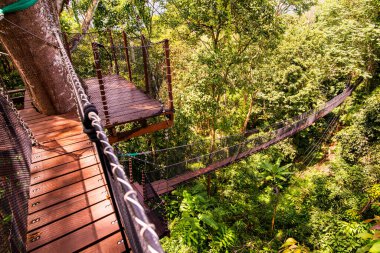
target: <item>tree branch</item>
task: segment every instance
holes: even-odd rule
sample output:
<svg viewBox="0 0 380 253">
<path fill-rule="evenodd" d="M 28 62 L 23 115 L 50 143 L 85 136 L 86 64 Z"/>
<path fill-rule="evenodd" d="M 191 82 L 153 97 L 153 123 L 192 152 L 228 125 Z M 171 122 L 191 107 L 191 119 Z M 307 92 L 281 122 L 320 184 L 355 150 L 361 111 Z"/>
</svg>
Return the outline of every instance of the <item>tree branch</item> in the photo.
<svg viewBox="0 0 380 253">
<path fill-rule="evenodd" d="M 84 37 L 86 32 L 87 32 L 90 27 L 90 25 L 98 5 L 100 0 L 92 0 L 92 2 L 89 7 L 85 15 L 85 17 L 81 25 L 82 29 L 81 33 L 74 36 L 69 43 L 70 47 L 70 51 L 72 52 L 76 49 L 80 42 Z"/>
</svg>

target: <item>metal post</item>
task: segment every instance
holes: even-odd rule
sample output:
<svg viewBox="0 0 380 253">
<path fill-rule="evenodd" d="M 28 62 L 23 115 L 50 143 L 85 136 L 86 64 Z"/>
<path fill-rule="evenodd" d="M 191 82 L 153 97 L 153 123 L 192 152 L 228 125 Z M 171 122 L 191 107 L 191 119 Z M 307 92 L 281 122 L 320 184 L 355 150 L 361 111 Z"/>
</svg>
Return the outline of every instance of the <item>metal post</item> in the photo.
<svg viewBox="0 0 380 253">
<path fill-rule="evenodd" d="M 130 63 L 128 47 L 128 42 L 127 37 L 125 31 L 123 31 L 123 38 L 125 51 L 126 61 L 127 66 L 128 70 L 129 77 L 129 81 L 132 82 L 132 72 Z"/>
<path fill-rule="evenodd" d="M 141 44 L 143 56 L 144 71 L 145 81 L 145 91 L 148 95 L 150 91 L 149 85 L 149 81 L 148 66 L 148 56 L 147 49 L 146 40 L 144 36 L 145 35 L 141 35 Z"/>
<path fill-rule="evenodd" d="M 107 102 L 104 84 L 102 75 L 100 59 L 98 45 L 95 41 L 94 43 L 93 41 L 92 46 L 94 58 L 95 68 L 98 80 L 100 91 L 101 98 L 103 106 L 103 110 L 105 115 L 106 121 L 106 125 L 110 125 L 108 107 Z"/>
<path fill-rule="evenodd" d="M 63 40 L 65 48 L 66 49 L 69 60 L 72 62 L 70 47 L 68 41 L 67 33 L 63 32 Z"/>
<path fill-rule="evenodd" d="M 164 42 L 165 59 L 166 65 L 166 71 L 168 90 L 169 105 L 169 109 L 172 113 L 174 110 L 173 98 L 172 89 L 172 83 L 171 70 L 170 59 L 170 55 L 169 40 L 166 39 Z"/>
<path fill-rule="evenodd" d="M 133 169 L 132 158 L 129 158 L 129 179 L 130 183 L 131 183 L 135 182 L 133 180 Z"/>
<path fill-rule="evenodd" d="M 117 59 L 116 54 L 114 43 L 113 44 L 112 30 L 109 30 L 110 48 L 111 46 L 112 55 L 114 59 L 115 62 L 116 74 L 119 75 L 119 68 Z"/>
</svg>

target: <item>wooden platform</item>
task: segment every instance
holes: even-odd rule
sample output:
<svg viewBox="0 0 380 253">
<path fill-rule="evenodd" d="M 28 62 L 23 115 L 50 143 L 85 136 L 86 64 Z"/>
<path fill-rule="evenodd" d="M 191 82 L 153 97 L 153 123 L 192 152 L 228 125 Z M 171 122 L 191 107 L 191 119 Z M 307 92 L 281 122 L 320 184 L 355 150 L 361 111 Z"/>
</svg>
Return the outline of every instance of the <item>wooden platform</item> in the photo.
<svg viewBox="0 0 380 253">
<path fill-rule="evenodd" d="M 27 252 L 123 252 L 125 249 L 120 231 L 109 196 L 102 170 L 94 147 L 82 130 L 82 126 L 74 112 L 57 116 L 46 116 L 39 113 L 32 107 L 29 97 L 26 93 L 24 109 L 20 111 L 21 116 L 27 123 L 41 145 L 33 148 L 32 157 L 30 194 L 28 224 L 28 233 Z"/>
<path fill-rule="evenodd" d="M 105 93 L 105 103 L 107 107 L 107 113 L 104 109 L 104 106 L 97 77 L 85 80 L 88 90 L 87 92 L 90 98 L 90 101 L 98 108 L 99 114 L 102 119 L 106 123 L 105 127 L 108 128 L 121 124 L 128 123 L 157 116 L 163 114 L 163 108 L 160 102 L 151 98 L 139 89 L 122 77 L 117 75 L 108 75 L 103 77 Z"/>
</svg>

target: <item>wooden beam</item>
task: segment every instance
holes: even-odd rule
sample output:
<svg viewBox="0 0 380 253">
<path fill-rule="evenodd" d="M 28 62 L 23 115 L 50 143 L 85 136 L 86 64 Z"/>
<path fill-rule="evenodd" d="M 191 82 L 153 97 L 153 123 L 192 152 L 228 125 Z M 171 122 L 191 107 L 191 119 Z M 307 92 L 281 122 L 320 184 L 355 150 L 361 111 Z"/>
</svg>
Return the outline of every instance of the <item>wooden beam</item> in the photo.
<svg viewBox="0 0 380 253">
<path fill-rule="evenodd" d="M 162 122 L 151 125 L 148 126 L 144 128 L 140 128 L 132 130 L 131 131 L 118 133 L 117 136 L 109 136 L 109 140 L 111 144 L 122 141 L 128 140 L 132 138 L 147 134 L 158 131 L 164 129 L 169 128 L 173 126 L 173 120 L 168 120 Z"/>
</svg>

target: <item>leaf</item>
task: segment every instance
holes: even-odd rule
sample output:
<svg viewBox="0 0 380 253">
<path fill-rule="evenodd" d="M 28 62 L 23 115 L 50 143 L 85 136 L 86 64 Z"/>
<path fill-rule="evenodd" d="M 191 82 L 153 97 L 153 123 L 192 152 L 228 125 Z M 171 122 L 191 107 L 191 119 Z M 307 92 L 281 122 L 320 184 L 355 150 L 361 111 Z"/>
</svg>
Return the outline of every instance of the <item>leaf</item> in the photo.
<svg viewBox="0 0 380 253">
<path fill-rule="evenodd" d="M 203 214 L 199 214 L 198 217 L 199 219 L 209 226 L 215 229 L 216 230 L 218 230 L 219 226 L 217 222 L 213 219 L 211 215 Z"/>
<path fill-rule="evenodd" d="M 369 252 L 374 253 L 380 253 L 380 241 L 377 241 L 377 243 L 376 241 L 370 249 Z"/>
<path fill-rule="evenodd" d="M 360 248 L 355 252 L 358 253 L 364 253 L 368 252 L 371 247 L 371 244 L 367 245 L 365 245 L 365 246 Z"/>
<path fill-rule="evenodd" d="M 375 224 L 372 228 L 371 226 L 370 230 L 380 230 L 380 224 L 379 223 Z"/>
<path fill-rule="evenodd" d="M 359 234 L 358 233 L 357 237 L 365 240 L 368 239 L 372 238 L 373 236 L 373 234 L 366 232 L 364 232 Z"/>
<path fill-rule="evenodd" d="M 297 241 L 293 238 L 288 238 L 281 247 L 282 248 L 289 247 L 289 246 L 297 244 Z"/>
</svg>

